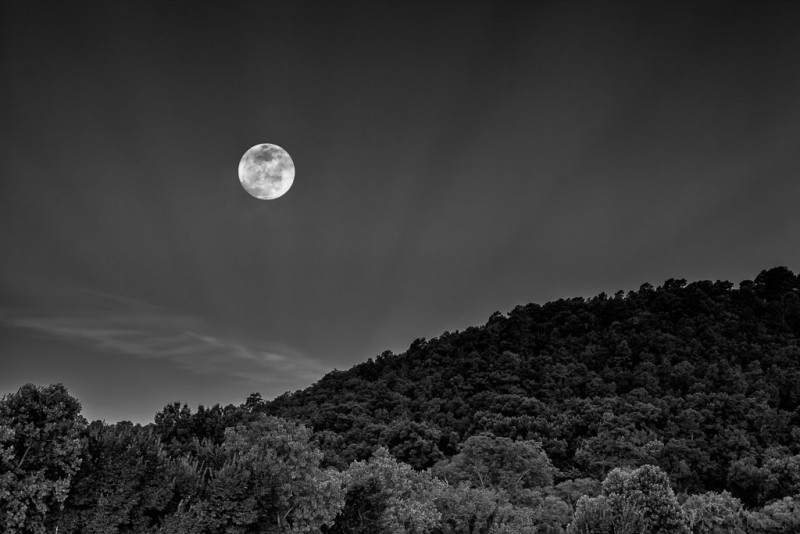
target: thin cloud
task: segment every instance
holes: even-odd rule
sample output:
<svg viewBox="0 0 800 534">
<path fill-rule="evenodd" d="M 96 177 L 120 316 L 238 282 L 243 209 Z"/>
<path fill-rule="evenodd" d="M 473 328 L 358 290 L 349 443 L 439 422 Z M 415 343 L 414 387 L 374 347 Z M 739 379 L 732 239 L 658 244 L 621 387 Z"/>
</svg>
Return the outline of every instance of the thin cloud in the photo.
<svg viewBox="0 0 800 534">
<path fill-rule="evenodd" d="M 211 325 L 200 319 L 118 296 L 92 291 L 85 292 L 114 303 L 113 310 L 101 305 L 101 312 L 88 306 L 81 309 L 59 314 L 38 314 L 7 310 L 0 315 L 0 322 L 10 326 L 32 330 L 54 337 L 91 346 L 98 350 L 138 358 L 164 361 L 191 372 L 203 374 L 221 374 L 273 386 L 283 384 L 292 387 L 317 381 L 327 370 L 322 364 L 283 344 L 257 340 L 235 338 L 221 334 Z"/>
</svg>

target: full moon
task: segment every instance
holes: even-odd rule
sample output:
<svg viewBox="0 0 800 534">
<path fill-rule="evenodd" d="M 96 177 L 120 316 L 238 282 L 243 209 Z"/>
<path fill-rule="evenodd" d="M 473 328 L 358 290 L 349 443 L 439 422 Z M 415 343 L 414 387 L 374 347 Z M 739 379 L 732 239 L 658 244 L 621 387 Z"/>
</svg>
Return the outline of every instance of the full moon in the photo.
<svg viewBox="0 0 800 534">
<path fill-rule="evenodd" d="M 295 166 L 289 154 L 282 147 L 272 144 L 265 143 L 256 145 L 246 151 L 239 162 L 238 173 L 240 181 L 244 189 L 251 195 L 256 198 L 265 200 L 278 198 L 285 194 L 293 184 L 295 173 Z"/>
</svg>

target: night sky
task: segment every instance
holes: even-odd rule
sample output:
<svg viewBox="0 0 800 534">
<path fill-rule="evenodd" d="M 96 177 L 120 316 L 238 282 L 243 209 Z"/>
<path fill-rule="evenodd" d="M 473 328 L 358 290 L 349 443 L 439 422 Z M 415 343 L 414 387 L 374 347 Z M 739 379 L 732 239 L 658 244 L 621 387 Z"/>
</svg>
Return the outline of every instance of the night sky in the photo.
<svg viewBox="0 0 800 534">
<path fill-rule="evenodd" d="M 778 264 L 800 272 L 800 2 L 394 2 L 97 1 L 41 2 L 19 0 L 0 5 L 0 395 L 26 384 L 64 383 L 81 402 L 87 419 L 149 421 L 168 402 L 241 404 L 252 391 L 269 397 L 309 386 L 332 368 L 345 369 L 387 350 L 403 352 L 413 340 L 482 324 L 495 311 L 507 312 L 520 304 L 627 290 L 673 278 L 742 281 Z M 279 200 L 256 200 L 240 186 L 236 169 L 243 152 L 259 142 L 285 147 L 297 166 L 294 186 Z"/>
</svg>

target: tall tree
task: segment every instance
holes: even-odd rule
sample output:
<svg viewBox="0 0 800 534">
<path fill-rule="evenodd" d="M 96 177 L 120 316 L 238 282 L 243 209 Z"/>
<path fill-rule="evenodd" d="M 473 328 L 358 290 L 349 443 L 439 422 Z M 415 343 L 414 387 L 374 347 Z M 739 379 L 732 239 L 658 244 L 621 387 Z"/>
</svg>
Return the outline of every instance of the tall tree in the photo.
<svg viewBox="0 0 800 534">
<path fill-rule="evenodd" d="M 0 530 L 7 534 L 26 533 L 43 534 L 47 526 L 55 521 L 68 494 L 72 480 L 81 462 L 80 431 L 87 423 L 80 413 L 81 407 L 78 401 L 70 395 L 61 383 L 42 388 L 28 383 L 20 388 L 17 393 L 5 395 L 0 402 Z"/>
<path fill-rule="evenodd" d="M 195 493 L 187 498 L 188 503 L 166 522 L 165 531 L 177 533 L 190 531 L 210 534 L 220 532 L 299 533 L 318 531 L 322 525 L 330 524 L 343 505 L 344 494 L 341 475 L 333 469 L 320 469 L 323 454 L 310 443 L 311 432 L 304 426 L 278 418 L 263 416 L 247 426 L 242 425 L 226 430 L 224 442 L 221 447 L 225 457 L 224 465 L 208 474 L 208 483 L 200 482 L 194 485 Z M 206 476 L 195 466 L 194 477 Z"/>
<path fill-rule="evenodd" d="M 613 469 L 603 482 L 601 496 L 594 498 L 582 497 L 578 502 L 574 519 L 567 531 L 571 534 L 598 534 L 606 532 L 645 532 L 651 534 L 689 534 L 686 517 L 671 488 L 666 474 L 656 466 L 645 465 L 634 470 Z"/>
<path fill-rule="evenodd" d="M 96 420 L 88 428 L 81 467 L 75 476 L 72 489 L 65 505 L 65 511 L 58 523 L 59 532 L 71 532 L 84 534 L 107 534 L 148 532 L 155 527 L 168 510 L 174 495 L 174 475 L 169 468 L 169 461 L 151 427 L 143 427 L 126 422 L 109 425 Z"/>
<path fill-rule="evenodd" d="M 426 534 L 437 525 L 441 517 L 433 501 L 440 490 L 441 483 L 426 472 L 416 472 L 409 465 L 397 462 L 384 447 L 380 447 L 369 460 L 353 462 L 346 472 L 347 492 L 344 508 L 333 526 L 324 530 L 327 534 Z"/>
</svg>

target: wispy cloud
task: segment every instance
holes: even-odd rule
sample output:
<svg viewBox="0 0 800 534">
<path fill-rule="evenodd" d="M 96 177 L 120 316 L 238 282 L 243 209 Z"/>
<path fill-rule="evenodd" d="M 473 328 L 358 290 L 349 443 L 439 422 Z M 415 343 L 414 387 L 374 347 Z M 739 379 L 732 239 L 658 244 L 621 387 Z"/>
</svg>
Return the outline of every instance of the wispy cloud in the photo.
<svg viewBox="0 0 800 534">
<path fill-rule="evenodd" d="M 295 387 L 318 380 L 327 370 L 322 364 L 283 344 L 220 333 L 221 329 L 199 318 L 165 309 L 116 295 L 86 290 L 85 293 L 102 302 L 84 304 L 68 313 L 38 313 L 21 310 L 6 310 L 0 314 L 0 322 L 10 326 L 29 329 L 54 337 L 91 346 L 98 350 L 130 357 L 164 361 L 186 370 L 202 374 L 220 374 L 274 386 L 282 384 Z"/>
</svg>

